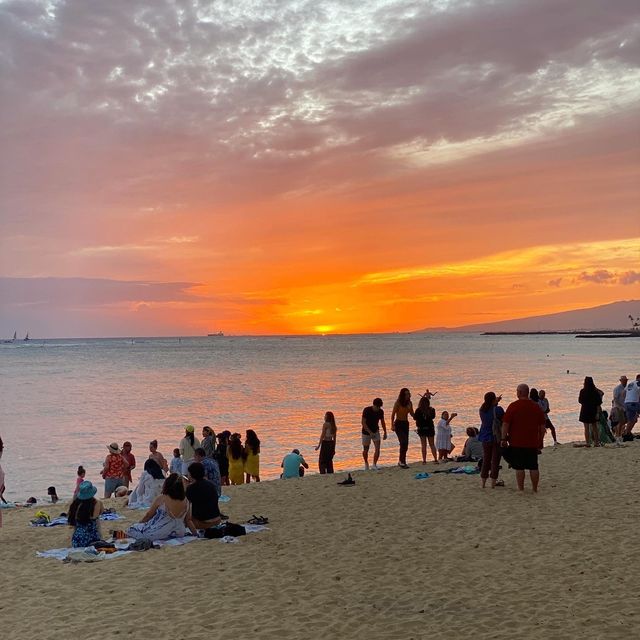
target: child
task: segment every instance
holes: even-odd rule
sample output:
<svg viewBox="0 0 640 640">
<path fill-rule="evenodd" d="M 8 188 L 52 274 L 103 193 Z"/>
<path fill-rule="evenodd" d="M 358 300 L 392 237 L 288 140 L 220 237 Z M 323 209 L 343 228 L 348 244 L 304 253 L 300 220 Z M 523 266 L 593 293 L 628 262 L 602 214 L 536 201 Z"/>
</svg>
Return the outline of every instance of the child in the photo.
<svg viewBox="0 0 640 640">
<path fill-rule="evenodd" d="M 438 460 L 450 461 L 449 455 L 455 447 L 452 442 L 452 431 L 450 425 L 451 421 L 457 416 L 457 412 L 450 415 L 447 411 L 443 411 L 440 419 L 436 427 L 436 447 L 438 451 Z"/>
<path fill-rule="evenodd" d="M 51 500 L 52 504 L 56 504 L 59 500 L 56 489 L 54 486 L 49 486 L 51 487 L 48 487 L 47 493 Z"/>
<path fill-rule="evenodd" d="M 76 499 L 80 484 L 85 480 L 86 471 L 81 464 L 77 469 L 77 474 L 76 485 L 73 494 L 72 500 Z"/>
<path fill-rule="evenodd" d="M 170 473 L 176 473 L 182 476 L 182 463 L 181 456 L 179 447 L 173 450 L 173 457 L 170 464 Z"/>
</svg>

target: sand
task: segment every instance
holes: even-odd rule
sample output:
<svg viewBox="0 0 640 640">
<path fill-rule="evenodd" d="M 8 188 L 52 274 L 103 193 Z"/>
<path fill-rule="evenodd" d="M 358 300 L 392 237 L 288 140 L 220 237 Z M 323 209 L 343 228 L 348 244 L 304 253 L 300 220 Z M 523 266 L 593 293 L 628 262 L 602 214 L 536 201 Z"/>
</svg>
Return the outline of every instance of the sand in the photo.
<svg viewBox="0 0 640 640">
<path fill-rule="evenodd" d="M 506 487 L 481 490 L 479 476 L 437 475 L 422 481 L 413 478 L 423 465 L 355 473 L 355 487 L 337 487 L 344 474 L 230 487 L 231 501 L 222 507 L 233 521 L 242 521 L 255 513 L 269 516 L 271 530 L 243 537 L 237 545 L 227 545 L 214 540 L 141 553 L 93 564 L 67 564 L 34 556 L 36 551 L 68 545 L 70 533 L 65 527 L 27 528 L 33 510 L 6 510 L 0 536 L 0 636 L 4 639 L 106 638 L 198 639 L 203 638 L 430 638 L 634 638 L 640 623 L 639 592 L 640 560 L 637 550 L 639 442 L 620 449 L 545 449 L 541 459 L 542 482 L 539 495 L 517 493 L 513 471 L 502 472 Z M 122 510 L 131 523 L 141 514 Z M 57 516 L 65 505 L 47 509 Z"/>
</svg>

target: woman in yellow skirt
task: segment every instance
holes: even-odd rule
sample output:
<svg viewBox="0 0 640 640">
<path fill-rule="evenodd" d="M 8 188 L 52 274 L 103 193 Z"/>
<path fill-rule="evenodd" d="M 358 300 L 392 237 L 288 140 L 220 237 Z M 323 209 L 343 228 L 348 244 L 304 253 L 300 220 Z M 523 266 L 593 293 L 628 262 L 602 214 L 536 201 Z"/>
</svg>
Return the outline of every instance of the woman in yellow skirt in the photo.
<svg viewBox="0 0 640 640">
<path fill-rule="evenodd" d="M 242 444 L 240 434 L 235 433 L 230 437 L 227 449 L 227 455 L 229 462 L 229 480 L 232 485 L 244 484 L 244 473 L 245 453 Z"/>
<path fill-rule="evenodd" d="M 246 476 L 246 483 L 250 483 L 252 477 L 256 482 L 260 482 L 259 471 L 260 442 L 254 430 L 248 429 L 246 433 L 244 452 L 245 452 L 245 463 L 244 468 Z"/>
</svg>

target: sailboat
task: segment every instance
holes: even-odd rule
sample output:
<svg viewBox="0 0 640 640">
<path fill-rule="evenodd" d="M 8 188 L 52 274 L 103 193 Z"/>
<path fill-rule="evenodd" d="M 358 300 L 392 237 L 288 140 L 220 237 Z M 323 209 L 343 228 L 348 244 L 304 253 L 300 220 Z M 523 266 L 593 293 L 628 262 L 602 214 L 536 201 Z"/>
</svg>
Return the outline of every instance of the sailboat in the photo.
<svg viewBox="0 0 640 640">
<path fill-rule="evenodd" d="M 27 332 L 24 339 L 23 338 L 23 342 L 24 340 L 25 342 L 30 340 L 29 333 L 30 332 Z"/>
<path fill-rule="evenodd" d="M 17 332 L 14 332 L 13 338 L 8 340 L 3 340 L 2 343 L 5 344 L 10 344 L 15 342 L 17 338 Z"/>
</svg>

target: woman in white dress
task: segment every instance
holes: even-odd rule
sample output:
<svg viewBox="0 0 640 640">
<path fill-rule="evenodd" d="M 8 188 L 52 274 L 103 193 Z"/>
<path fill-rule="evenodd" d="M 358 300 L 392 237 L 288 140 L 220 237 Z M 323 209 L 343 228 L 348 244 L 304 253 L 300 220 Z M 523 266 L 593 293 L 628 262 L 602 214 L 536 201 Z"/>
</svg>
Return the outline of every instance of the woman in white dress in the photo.
<svg viewBox="0 0 640 640">
<path fill-rule="evenodd" d="M 152 459 L 148 459 L 144 465 L 144 470 L 140 477 L 139 483 L 130 495 L 128 503 L 128 507 L 132 509 L 143 508 L 149 508 L 153 502 L 161 493 L 165 478 L 163 471 L 156 461 Z"/>
<path fill-rule="evenodd" d="M 453 450 L 454 446 L 452 442 L 452 430 L 450 424 L 453 419 L 457 416 L 457 413 L 450 414 L 446 411 L 443 411 L 440 419 L 436 427 L 436 442 L 435 442 L 439 460 L 448 461 L 450 460 L 449 455 Z"/>
</svg>

